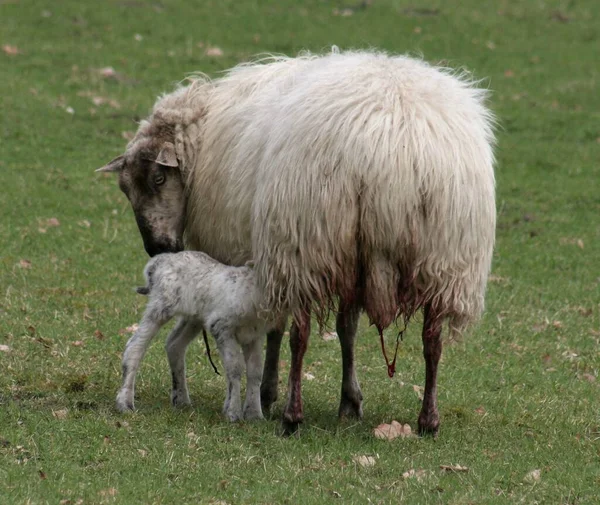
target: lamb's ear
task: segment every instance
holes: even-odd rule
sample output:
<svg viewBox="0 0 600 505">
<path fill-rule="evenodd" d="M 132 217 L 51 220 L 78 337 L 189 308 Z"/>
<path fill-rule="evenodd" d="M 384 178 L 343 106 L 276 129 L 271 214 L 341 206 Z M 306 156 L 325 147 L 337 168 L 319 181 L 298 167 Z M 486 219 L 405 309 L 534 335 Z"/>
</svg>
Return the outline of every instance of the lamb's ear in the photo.
<svg viewBox="0 0 600 505">
<path fill-rule="evenodd" d="M 124 165 L 124 156 L 122 155 L 114 159 L 104 166 L 95 170 L 97 172 L 117 172 L 123 169 Z"/>
<path fill-rule="evenodd" d="M 164 166 L 171 167 L 178 167 L 179 165 L 176 155 L 175 148 L 174 144 L 170 142 L 164 142 L 162 147 L 155 161 L 159 164 Z"/>
</svg>

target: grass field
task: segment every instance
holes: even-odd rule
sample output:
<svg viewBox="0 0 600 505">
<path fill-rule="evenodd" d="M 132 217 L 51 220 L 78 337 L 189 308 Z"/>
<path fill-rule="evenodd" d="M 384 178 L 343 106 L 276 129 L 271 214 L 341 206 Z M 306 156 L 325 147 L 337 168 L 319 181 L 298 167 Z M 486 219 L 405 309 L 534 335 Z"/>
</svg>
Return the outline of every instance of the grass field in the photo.
<svg viewBox="0 0 600 505">
<path fill-rule="evenodd" d="M 127 0 L 101 2 L 0 0 L 0 499 L 1 504 L 190 503 L 239 504 L 249 503 L 600 504 L 600 66 L 600 17 L 596 0 L 463 2 L 375 0 L 364 8 L 347 8 L 352 2 Z M 305 422 L 299 439 L 279 437 L 280 398 L 268 422 L 230 425 L 219 414 L 225 392 L 224 379 L 213 374 L 200 344 L 194 343 L 187 359 L 193 409 L 173 412 L 169 404 L 170 379 L 162 344 L 156 342 L 145 360 L 138 381 L 137 413 L 125 417 L 112 407 L 120 381 L 120 357 L 131 325 L 139 320 L 144 300 L 133 292 L 147 258 L 129 206 L 113 178 L 92 171 L 121 152 L 138 119 L 146 115 L 156 96 L 191 72 L 201 70 L 211 75 L 263 51 L 295 54 L 302 49 L 327 50 L 333 43 L 342 48 L 378 47 L 392 52 L 420 54 L 427 60 L 470 69 L 494 91 L 490 104 L 499 118 L 497 179 L 499 220 L 494 265 L 484 319 L 461 342 L 445 347 L 439 379 L 440 438 L 376 440 L 372 428 L 393 419 L 415 427 L 424 375 L 418 319 L 413 322 L 400 348 L 397 377 L 388 380 L 376 332 L 362 320 L 357 351 L 365 403 L 364 422 L 339 425 L 336 417 L 341 373 L 339 345 L 313 332 L 305 367 L 315 380 L 304 380 Z M 284 398 L 289 353 L 285 345 L 280 397 Z M 439 465 L 462 465 L 468 472 L 441 471 Z M 364 467 L 359 456 L 372 457 Z"/>
</svg>

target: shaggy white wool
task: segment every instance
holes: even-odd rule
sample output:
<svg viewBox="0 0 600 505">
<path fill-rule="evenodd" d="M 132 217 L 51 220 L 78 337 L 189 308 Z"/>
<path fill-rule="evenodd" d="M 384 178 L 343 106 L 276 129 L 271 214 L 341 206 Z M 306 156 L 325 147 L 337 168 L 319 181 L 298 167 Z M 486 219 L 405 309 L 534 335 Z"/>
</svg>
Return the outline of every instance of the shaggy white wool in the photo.
<svg viewBox="0 0 600 505">
<path fill-rule="evenodd" d="M 483 105 L 487 94 L 466 74 L 432 66 L 418 59 L 371 52 L 336 52 L 322 56 L 278 57 L 238 66 L 213 82 L 202 78 L 157 102 L 153 115 L 132 143 L 149 134 L 154 121 L 167 123 L 177 130 L 176 142 L 189 190 L 186 240 L 191 248 L 203 250 L 223 263 L 238 265 L 253 257 L 269 311 L 299 310 L 308 302 L 316 308 L 330 306 L 338 295 L 347 300 L 359 297 L 372 322 L 384 328 L 400 315 L 407 318 L 426 303 L 433 303 L 457 331 L 482 312 L 494 241 L 496 221 L 492 113 Z"/>
</svg>

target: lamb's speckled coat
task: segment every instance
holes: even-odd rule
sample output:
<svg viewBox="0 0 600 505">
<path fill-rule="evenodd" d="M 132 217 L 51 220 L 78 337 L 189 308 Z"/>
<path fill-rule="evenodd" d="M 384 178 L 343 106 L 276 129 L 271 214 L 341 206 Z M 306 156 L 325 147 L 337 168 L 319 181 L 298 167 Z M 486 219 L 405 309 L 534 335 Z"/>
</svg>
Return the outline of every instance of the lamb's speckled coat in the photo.
<svg viewBox="0 0 600 505">
<path fill-rule="evenodd" d="M 138 329 L 128 342 L 123 357 L 123 386 L 117 397 L 117 408 L 122 411 L 133 409 L 134 384 L 135 376 L 141 360 L 151 340 L 162 326 L 177 315 L 181 319 L 168 338 L 167 349 L 173 377 L 172 401 L 175 405 L 188 404 L 189 400 L 185 377 L 185 348 L 202 328 L 209 330 L 215 338 L 227 374 L 228 390 L 223 411 L 230 420 L 262 418 L 260 402 L 260 384 L 262 373 L 262 344 L 266 330 L 270 324 L 259 316 L 261 296 L 256 287 L 255 273 L 250 266 L 234 267 L 223 265 L 201 252 L 187 251 L 175 254 L 161 254 L 152 258 L 145 267 L 146 286 L 137 291 L 150 297 Z M 247 388 L 246 401 L 242 412 L 240 396 L 240 380 L 244 367 L 241 350 L 246 361 L 247 375 Z"/>
</svg>

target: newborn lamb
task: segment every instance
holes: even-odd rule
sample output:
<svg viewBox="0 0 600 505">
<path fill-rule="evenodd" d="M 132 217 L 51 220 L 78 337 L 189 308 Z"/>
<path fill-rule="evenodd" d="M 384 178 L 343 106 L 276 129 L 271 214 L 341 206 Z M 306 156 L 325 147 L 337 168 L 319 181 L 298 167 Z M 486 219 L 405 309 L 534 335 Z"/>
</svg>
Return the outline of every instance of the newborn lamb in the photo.
<svg viewBox="0 0 600 505">
<path fill-rule="evenodd" d="M 117 409 L 123 412 L 134 408 L 135 375 L 152 338 L 157 334 L 161 327 L 175 316 L 179 316 L 179 320 L 167 339 L 166 348 L 173 381 L 171 400 L 174 406 L 190 405 L 190 401 L 185 376 L 185 356 L 187 345 L 205 328 L 214 335 L 226 373 L 227 391 L 223 412 L 230 421 L 263 419 L 260 400 L 260 387 L 263 368 L 262 352 L 263 336 L 276 323 L 259 318 L 258 312 L 262 297 L 256 286 L 255 275 L 251 266 L 234 267 L 223 265 L 202 252 L 185 251 L 174 254 L 161 254 L 154 257 L 148 262 L 144 270 L 147 286 L 137 289 L 138 293 L 148 295 L 149 299 L 145 312 L 137 330 L 127 343 L 122 362 L 123 384 L 117 396 Z M 241 407 L 240 381 L 244 368 L 242 353 L 246 365 L 247 383 L 246 398 L 243 411 Z"/>
</svg>

